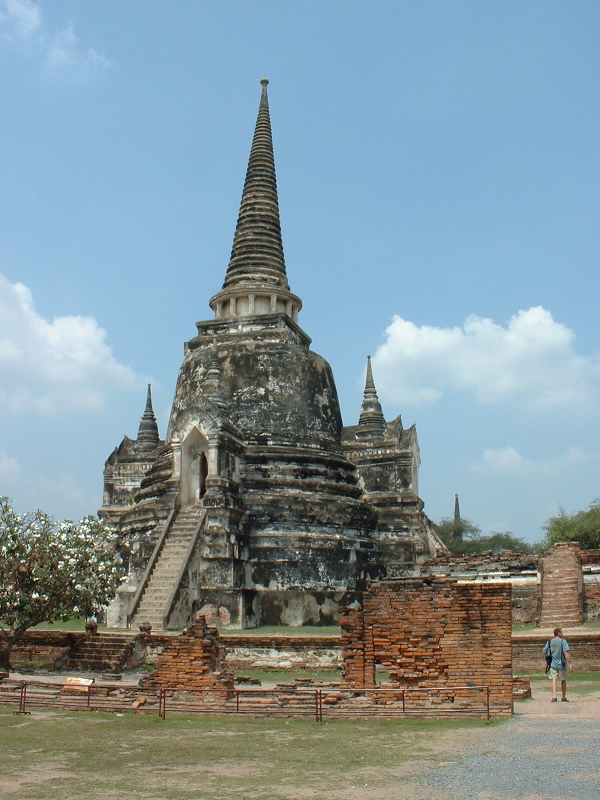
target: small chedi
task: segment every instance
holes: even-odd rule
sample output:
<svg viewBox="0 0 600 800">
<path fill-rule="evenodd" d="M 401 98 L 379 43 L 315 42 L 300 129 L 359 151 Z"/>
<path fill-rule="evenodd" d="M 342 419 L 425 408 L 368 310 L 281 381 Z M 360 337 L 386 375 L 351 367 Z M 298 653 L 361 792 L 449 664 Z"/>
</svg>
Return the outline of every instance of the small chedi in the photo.
<svg viewBox="0 0 600 800">
<path fill-rule="evenodd" d="M 105 463 L 102 517 L 119 529 L 130 576 L 110 610 L 109 621 L 117 627 L 148 621 L 154 629 L 185 628 L 198 612 L 217 618 L 222 627 L 250 627 L 262 624 L 308 625 L 337 623 L 340 608 L 359 602 L 367 580 L 408 574 L 443 546 L 435 536 L 418 493 L 419 448 L 415 428 L 404 429 L 400 418 L 385 421 L 368 360 L 363 404 L 357 425 L 343 428 L 334 378 L 329 364 L 310 349 L 311 340 L 298 324 L 302 302 L 289 288 L 282 244 L 266 78 L 263 82 L 260 104 L 229 266 L 222 289 L 209 300 L 215 318 L 197 323 L 197 334 L 186 343 L 165 441 L 160 439 L 149 393 L 137 440 L 126 438 Z"/>
</svg>

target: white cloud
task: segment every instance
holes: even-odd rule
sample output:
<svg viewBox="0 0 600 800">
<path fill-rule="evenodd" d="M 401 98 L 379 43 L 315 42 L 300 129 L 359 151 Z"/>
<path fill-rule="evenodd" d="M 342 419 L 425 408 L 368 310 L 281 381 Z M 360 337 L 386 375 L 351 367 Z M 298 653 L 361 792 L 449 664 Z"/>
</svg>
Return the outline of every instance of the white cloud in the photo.
<svg viewBox="0 0 600 800">
<path fill-rule="evenodd" d="M 20 283 L 10 284 L 0 273 L 0 404 L 14 412 L 30 411 L 51 414 L 77 409 L 97 409 L 104 405 L 106 397 L 110 392 L 137 388 L 144 383 L 132 370 L 116 361 L 106 341 L 106 333 L 92 317 L 72 316 L 56 317 L 50 322 L 36 313 L 30 290 Z"/>
<path fill-rule="evenodd" d="M 540 479 L 548 479 L 563 475 L 570 470 L 590 461 L 591 457 L 579 448 L 573 447 L 564 455 L 539 461 L 526 459 L 511 445 L 500 450 L 486 449 L 480 462 L 472 467 L 472 471 L 489 477 L 498 478 L 511 477 L 519 480 Z"/>
<path fill-rule="evenodd" d="M 84 51 L 80 46 L 78 40 L 73 31 L 73 26 L 69 25 L 66 29 L 56 34 L 48 44 L 47 53 L 44 66 L 46 74 L 53 76 L 64 76 L 82 80 L 106 70 L 115 63 L 93 49 L 89 48 Z"/>
<path fill-rule="evenodd" d="M 75 33 L 71 22 L 62 30 L 51 32 L 44 26 L 42 10 L 40 5 L 29 0 L 0 0 L 0 22 L 5 39 L 25 49 L 29 56 L 41 59 L 45 75 L 50 78 L 80 82 L 85 81 L 105 71 L 114 65 L 114 62 L 92 48 L 83 47 Z"/>
<path fill-rule="evenodd" d="M 23 473 L 17 460 L 4 451 L 0 449 L 0 495 L 4 495 L 7 493 L 2 490 L 1 486 L 19 479 Z"/>
<path fill-rule="evenodd" d="M 42 14 L 40 6 L 28 0 L 2 0 L 1 7 L 5 10 L 0 10 L 0 22 L 13 26 L 18 35 L 25 37 L 29 36 L 41 28 L 42 22 Z"/>
<path fill-rule="evenodd" d="M 600 371 L 600 358 L 579 356 L 574 349 L 575 334 L 568 327 L 555 321 L 549 311 L 539 306 L 515 314 L 505 328 L 490 319 L 469 316 L 462 327 L 444 328 L 415 324 L 396 315 L 386 331 L 387 341 L 379 347 L 373 360 L 378 390 L 383 398 L 405 404 L 414 404 L 437 401 L 446 391 L 471 392 L 477 401 L 483 404 L 514 402 L 537 411 L 587 407 L 598 398 Z"/>
</svg>

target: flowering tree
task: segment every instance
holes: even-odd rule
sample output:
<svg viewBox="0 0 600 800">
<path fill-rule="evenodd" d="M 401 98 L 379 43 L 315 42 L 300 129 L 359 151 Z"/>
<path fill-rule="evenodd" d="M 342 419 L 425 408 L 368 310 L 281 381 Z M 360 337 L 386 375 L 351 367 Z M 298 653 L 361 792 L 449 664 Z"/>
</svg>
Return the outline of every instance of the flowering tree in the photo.
<svg viewBox="0 0 600 800">
<path fill-rule="evenodd" d="M 121 560 L 116 549 L 116 535 L 97 518 L 87 517 L 77 524 L 69 521 L 57 522 L 42 511 L 21 515 L 16 514 L 7 498 L 0 498 L 0 668 L 9 670 L 11 651 L 27 629 L 40 623 L 67 619 L 74 615 L 89 616 L 112 599 L 122 579 Z"/>
</svg>

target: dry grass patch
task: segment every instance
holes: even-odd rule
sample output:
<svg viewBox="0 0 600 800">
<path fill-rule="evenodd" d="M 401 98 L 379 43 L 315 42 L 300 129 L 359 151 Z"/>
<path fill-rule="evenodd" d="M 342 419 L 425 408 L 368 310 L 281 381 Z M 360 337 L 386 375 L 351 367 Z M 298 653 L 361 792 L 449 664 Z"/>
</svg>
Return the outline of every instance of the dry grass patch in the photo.
<svg viewBox="0 0 600 800">
<path fill-rule="evenodd" d="M 272 720 L 223 717 L 198 717 L 170 716 L 163 722 L 151 715 L 55 712 L 19 717 L 3 708 L 0 712 L 0 796 L 6 800 L 80 800 L 82 796 L 107 800 L 280 800 L 309 797 L 327 799 L 383 796 L 413 773 L 419 764 L 423 767 L 449 757 L 456 745 L 456 733 L 460 730 L 467 738 L 476 737 L 484 724 L 477 720 L 448 721 L 338 720 L 318 724 L 306 719 Z"/>
</svg>

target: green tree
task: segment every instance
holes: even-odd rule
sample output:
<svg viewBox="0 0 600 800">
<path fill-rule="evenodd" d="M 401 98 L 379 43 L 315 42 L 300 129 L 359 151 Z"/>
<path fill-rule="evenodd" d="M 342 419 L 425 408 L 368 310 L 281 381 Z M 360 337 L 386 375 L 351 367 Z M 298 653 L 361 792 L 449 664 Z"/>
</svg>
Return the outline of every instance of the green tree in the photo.
<svg viewBox="0 0 600 800">
<path fill-rule="evenodd" d="M 513 552 L 532 552 L 533 546 L 514 536 L 509 532 L 494 532 L 486 536 L 482 534 L 481 529 L 468 519 L 443 518 L 438 524 L 434 524 L 434 529 L 451 552 L 458 555 L 476 554 L 488 551 L 498 553 L 504 550 L 509 550 Z"/>
<path fill-rule="evenodd" d="M 70 521 L 57 522 L 42 511 L 20 515 L 15 513 L 8 498 L 0 498 L 0 668 L 9 670 L 12 649 L 28 628 L 41 623 L 67 619 L 74 615 L 90 616 L 112 599 L 122 579 L 121 559 L 116 550 L 116 535 L 97 518 L 87 517 L 77 524 Z"/>
<path fill-rule="evenodd" d="M 447 546 L 454 544 L 460 547 L 459 542 L 479 536 L 482 532 L 474 523 L 467 519 L 461 517 L 457 518 L 441 518 L 440 523 L 434 524 L 434 529 Z"/>
<path fill-rule="evenodd" d="M 583 549 L 600 549 L 600 499 L 595 499 L 586 510 L 579 511 L 569 515 L 563 508 L 559 506 L 559 513 L 555 516 L 549 518 L 544 526 L 546 533 L 543 544 L 546 548 L 560 542 L 579 542 Z"/>
</svg>

